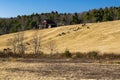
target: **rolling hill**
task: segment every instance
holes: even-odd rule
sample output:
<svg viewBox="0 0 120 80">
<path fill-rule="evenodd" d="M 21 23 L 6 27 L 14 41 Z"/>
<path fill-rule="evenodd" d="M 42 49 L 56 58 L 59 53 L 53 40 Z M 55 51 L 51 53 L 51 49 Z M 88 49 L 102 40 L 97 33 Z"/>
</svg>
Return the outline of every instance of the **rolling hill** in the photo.
<svg viewBox="0 0 120 80">
<path fill-rule="evenodd" d="M 120 53 L 120 22 L 118 19 L 117 21 L 113 21 L 97 23 L 89 23 L 85 25 L 87 26 L 82 26 L 82 24 L 74 25 L 70 25 L 61 27 L 53 28 L 48 29 L 38 30 L 39 35 L 42 35 L 42 44 L 45 45 L 48 41 L 52 40 L 55 41 L 57 48 L 56 48 L 58 52 L 64 52 L 66 48 L 70 50 L 72 52 L 81 52 L 96 51 L 100 51 L 101 53 L 105 52 L 110 53 Z M 11 33 L 13 34 L 8 34 L 0 36 L 0 50 L 3 50 L 3 48 L 6 48 L 10 46 L 7 46 L 7 43 L 8 39 L 12 37 L 12 36 L 17 33 Z M 31 44 L 32 37 L 35 32 L 35 30 L 27 30 L 29 31 L 25 31 L 25 42 L 31 43 L 30 44 L 28 47 L 31 47 L 32 43 Z M 44 52 L 50 52 L 46 49 L 44 49 Z M 29 50 L 30 52 L 30 49 Z"/>
</svg>

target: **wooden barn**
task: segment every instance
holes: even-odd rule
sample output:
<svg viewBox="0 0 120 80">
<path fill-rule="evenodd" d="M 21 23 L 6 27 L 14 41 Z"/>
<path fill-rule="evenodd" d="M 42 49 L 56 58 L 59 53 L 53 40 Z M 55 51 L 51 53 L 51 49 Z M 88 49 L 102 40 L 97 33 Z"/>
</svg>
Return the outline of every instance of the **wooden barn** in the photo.
<svg viewBox="0 0 120 80">
<path fill-rule="evenodd" d="M 57 25 L 54 21 L 50 20 L 44 20 L 40 22 L 38 26 L 40 30 L 41 29 L 46 28 L 50 28 L 57 27 Z"/>
</svg>

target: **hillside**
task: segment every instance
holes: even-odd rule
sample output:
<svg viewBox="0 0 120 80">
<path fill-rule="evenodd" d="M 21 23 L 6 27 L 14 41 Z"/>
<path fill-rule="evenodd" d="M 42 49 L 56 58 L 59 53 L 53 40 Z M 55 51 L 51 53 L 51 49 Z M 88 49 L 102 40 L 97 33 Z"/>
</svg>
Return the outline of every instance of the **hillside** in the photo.
<svg viewBox="0 0 120 80">
<path fill-rule="evenodd" d="M 43 38 L 42 39 L 42 44 L 46 44 L 50 39 L 55 41 L 56 42 L 57 50 L 58 52 L 62 52 L 65 51 L 66 48 L 70 50 L 72 52 L 83 52 L 94 51 L 107 52 L 111 53 L 112 52 L 116 53 L 120 53 L 120 21 L 112 21 L 110 22 L 95 23 L 91 23 L 85 24 L 87 25 L 83 27 L 81 24 L 75 25 L 66 26 L 62 27 L 53 28 L 49 29 L 39 30 L 39 34 L 42 34 Z M 3 50 L 3 48 L 7 48 L 7 39 L 11 38 L 12 37 L 14 33 L 12 34 L 8 34 L 1 36 L 0 37 L 0 50 Z M 27 30 L 29 31 L 25 31 L 25 42 L 27 42 L 31 44 L 27 47 L 30 47 L 32 45 L 31 42 L 32 37 L 35 31 L 36 30 Z M 45 52 L 50 52 L 46 49 L 44 49 Z M 29 50 L 30 52 L 30 49 Z"/>
</svg>

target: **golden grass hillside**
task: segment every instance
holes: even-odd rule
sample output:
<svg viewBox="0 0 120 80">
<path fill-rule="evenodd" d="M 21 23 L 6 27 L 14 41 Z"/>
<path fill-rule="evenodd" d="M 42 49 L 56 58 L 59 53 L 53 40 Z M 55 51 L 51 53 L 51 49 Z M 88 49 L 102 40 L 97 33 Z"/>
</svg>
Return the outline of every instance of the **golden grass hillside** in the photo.
<svg viewBox="0 0 120 80">
<path fill-rule="evenodd" d="M 64 52 L 66 48 L 70 50 L 72 52 L 81 52 L 96 51 L 112 53 L 120 53 L 120 21 L 109 21 L 111 22 L 94 23 L 90 23 L 83 27 L 82 26 L 81 24 L 75 25 L 66 26 L 62 27 L 53 28 L 41 30 L 38 30 L 40 36 L 41 34 L 42 36 L 42 44 L 46 44 L 49 40 L 54 40 L 56 43 L 57 48 L 57 52 Z M 12 37 L 15 33 L 11 34 L 8 34 L 0 36 L 0 50 L 3 50 L 3 48 L 6 48 L 10 46 L 7 46 L 7 40 Z M 25 31 L 25 42 L 31 43 L 29 44 L 31 45 L 27 47 L 31 47 L 32 43 L 31 44 L 32 37 L 35 32 L 35 30 L 27 30 L 29 31 Z M 44 49 L 45 52 L 50 52 L 46 49 Z"/>
</svg>

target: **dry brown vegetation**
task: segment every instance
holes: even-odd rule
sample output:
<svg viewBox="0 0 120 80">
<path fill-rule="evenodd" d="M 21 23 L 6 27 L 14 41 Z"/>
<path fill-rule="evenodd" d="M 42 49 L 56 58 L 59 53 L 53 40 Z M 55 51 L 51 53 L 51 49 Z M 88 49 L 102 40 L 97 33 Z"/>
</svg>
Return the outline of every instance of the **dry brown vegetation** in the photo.
<svg viewBox="0 0 120 80">
<path fill-rule="evenodd" d="M 27 54 L 16 53 L 10 52 L 0 52 L 0 58 L 10 58 L 8 57 L 17 58 L 24 58 L 29 59 L 30 58 L 37 59 L 35 58 L 39 59 L 43 58 L 48 59 L 65 59 L 69 58 L 73 59 L 77 59 L 92 60 L 101 60 L 99 61 L 104 60 L 120 60 L 120 54 L 111 53 L 107 53 L 101 54 L 100 53 L 95 51 L 84 53 L 79 52 L 73 53 L 72 54 L 69 50 L 65 50 L 65 52 L 63 53 L 47 54 L 41 53 L 32 54 L 34 53 L 29 54 L 31 53 Z"/>
<path fill-rule="evenodd" d="M 108 64 L 90 63 L 81 63 L 80 61 L 76 62 L 74 61 L 70 61 L 66 59 L 58 59 L 60 60 L 54 59 L 22 59 L 18 59 L 10 61 L 4 60 L 6 59 L 0 59 L 5 61 L 0 61 L 0 80 L 80 80 L 84 79 L 84 80 L 88 79 L 92 79 L 111 80 L 120 79 L 120 65 L 118 64 Z"/>
<path fill-rule="evenodd" d="M 6 35 L 0 36 L 0 43 L 1 41 L 0 48 L 1 49 L 0 56 L 0 80 L 70 80 L 91 79 L 107 79 L 109 80 L 120 79 L 120 56 L 119 52 L 120 42 L 120 21 L 115 21 L 111 22 L 107 22 L 97 23 L 88 24 L 84 27 L 83 28 L 81 24 L 61 27 L 48 29 L 40 30 L 37 31 L 37 35 L 35 37 L 35 30 L 31 30 L 27 31 L 24 32 L 24 39 L 25 41 L 21 43 L 28 49 L 21 50 L 30 54 L 20 54 L 23 52 L 17 52 L 13 53 L 9 48 L 11 48 L 10 45 L 7 45 L 8 41 L 8 39 L 12 38 L 16 33 L 12 34 L 8 34 Z M 5 48 L 9 49 L 9 51 L 5 51 L 7 50 Z M 2 52 L 3 48 L 5 50 Z M 14 43 L 14 40 L 11 42 Z M 47 53 L 52 53 L 50 54 L 46 54 Z M 45 54 L 43 54 L 44 51 Z"/>
<path fill-rule="evenodd" d="M 102 55 L 95 51 L 86 53 L 72 53 L 68 50 L 67 49 L 64 53 L 50 54 L 17 54 L 10 52 L 9 53 L 5 53 L 1 52 L 0 55 L 1 59 L 0 57 L 0 80 L 34 80 L 32 79 L 37 80 L 80 80 L 85 79 L 83 80 L 90 79 L 99 79 L 103 80 L 107 79 L 111 80 L 116 79 L 120 79 L 120 55 L 116 54 L 104 54 Z"/>
<path fill-rule="evenodd" d="M 51 40 L 52 40 L 56 41 L 57 47 L 57 52 L 62 52 L 67 48 L 72 52 L 84 52 L 95 51 L 99 51 L 105 53 L 103 52 L 112 53 L 119 53 L 120 43 L 120 21 L 114 21 L 110 22 L 107 22 L 86 24 L 86 27 L 82 27 L 82 25 L 80 24 L 76 25 L 72 25 L 68 26 L 54 28 L 41 30 L 38 30 L 38 33 L 40 36 L 42 32 L 42 44 L 46 44 Z M 32 46 L 32 37 L 35 31 L 36 30 L 29 30 L 24 32 L 25 36 L 25 42 L 29 48 Z M 6 48 L 10 46 L 6 46 L 7 40 L 13 36 L 15 34 L 5 34 L 7 35 L 0 36 L 0 48 L 2 51 L 5 47 Z M 46 53 L 50 51 L 47 49 L 42 50 Z M 28 49 L 29 53 L 31 50 L 32 49 Z M 88 27 L 90 28 L 87 28 Z M 44 49 L 44 46 L 43 47 Z"/>
</svg>

